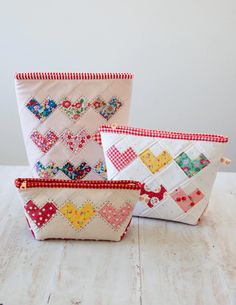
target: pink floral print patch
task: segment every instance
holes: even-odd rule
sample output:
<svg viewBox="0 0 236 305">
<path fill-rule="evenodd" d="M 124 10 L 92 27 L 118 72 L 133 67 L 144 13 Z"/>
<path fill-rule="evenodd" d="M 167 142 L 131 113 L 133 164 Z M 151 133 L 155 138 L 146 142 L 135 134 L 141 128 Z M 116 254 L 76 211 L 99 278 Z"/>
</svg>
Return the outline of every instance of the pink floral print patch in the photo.
<svg viewBox="0 0 236 305">
<path fill-rule="evenodd" d="M 66 98 L 61 102 L 60 106 L 62 110 L 68 117 L 74 121 L 76 121 L 81 118 L 82 115 L 90 108 L 90 104 L 87 99 L 88 98 L 82 97 L 77 100 L 78 101 L 73 102 L 70 100 Z"/>
<path fill-rule="evenodd" d="M 181 188 L 179 187 L 172 193 L 170 195 L 176 202 L 181 209 L 185 212 L 186 212 L 194 206 L 201 200 L 204 198 L 204 194 L 197 188 L 190 194 L 189 195 L 185 193 L 185 191 Z"/>
<path fill-rule="evenodd" d="M 61 142 L 72 151 L 76 153 L 83 149 L 83 148 L 91 138 L 90 134 L 84 129 L 79 132 L 80 133 L 74 134 L 71 131 L 67 130 L 65 132 L 64 131 L 60 137 Z"/>
<path fill-rule="evenodd" d="M 93 102 L 92 104 L 94 109 L 105 119 L 108 121 L 117 111 L 122 105 L 122 104 L 118 98 L 114 97 L 113 96 L 109 102 L 107 102 L 103 100 L 99 97 L 97 97 Z"/>
<path fill-rule="evenodd" d="M 48 131 L 45 135 L 43 135 L 39 132 L 36 129 L 31 135 L 30 137 L 32 140 L 43 153 L 47 153 L 57 141 L 58 139 L 57 135 L 52 131 Z"/>
</svg>

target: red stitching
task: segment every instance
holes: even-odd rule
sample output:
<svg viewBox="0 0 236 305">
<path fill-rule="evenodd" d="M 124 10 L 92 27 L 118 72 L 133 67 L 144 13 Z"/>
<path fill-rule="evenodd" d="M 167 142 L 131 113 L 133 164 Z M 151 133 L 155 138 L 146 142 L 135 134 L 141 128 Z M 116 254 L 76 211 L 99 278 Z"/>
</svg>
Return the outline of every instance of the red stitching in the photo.
<svg viewBox="0 0 236 305">
<path fill-rule="evenodd" d="M 154 137 L 163 138 L 179 139 L 186 140 L 190 140 L 194 141 L 195 140 L 204 141 L 219 142 L 223 143 L 228 142 L 228 137 L 227 137 L 220 135 L 213 134 L 191 133 L 173 132 L 157 130 L 152 130 L 141 128 L 122 126 L 116 126 L 115 128 L 111 126 L 106 125 L 99 127 L 99 132 L 107 132 L 121 134 L 126 134 L 138 136 Z"/>
<path fill-rule="evenodd" d="M 45 80 L 43 79 L 50 80 L 89 80 L 94 79 L 98 80 L 103 79 L 132 79 L 134 74 L 130 73 L 88 73 L 66 72 L 43 72 L 45 73 L 38 72 L 40 73 L 36 72 L 27 73 L 23 72 L 24 73 L 16 73 L 15 75 L 15 79 L 22 80 Z"/>
</svg>

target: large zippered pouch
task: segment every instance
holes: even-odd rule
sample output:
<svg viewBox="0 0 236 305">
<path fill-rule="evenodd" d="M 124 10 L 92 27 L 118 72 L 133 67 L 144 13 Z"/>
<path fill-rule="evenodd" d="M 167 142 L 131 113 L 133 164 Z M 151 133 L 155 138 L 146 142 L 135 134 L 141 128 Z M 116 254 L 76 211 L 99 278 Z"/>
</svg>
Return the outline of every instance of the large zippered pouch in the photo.
<svg viewBox="0 0 236 305">
<path fill-rule="evenodd" d="M 199 219 L 208 206 L 213 185 L 219 165 L 222 159 L 225 147 L 228 141 L 228 137 L 212 134 L 171 132 L 158 130 L 152 130 L 140 128 L 114 125 L 115 126 L 102 126 L 100 130 L 106 161 L 108 179 L 113 180 L 130 179 L 142 182 L 142 186 L 139 199 L 134 210 L 134 215 L 136 216 L 169 220 L 191 224 L 197 224 Z"/>
<path fill-rule="evenodd" d="M 131 100 L 133 74 L 129 73 L 54 73 L 47 72 L 43 73 L 15 73 L 15 83 L 18 107 L 27 156 L 32 170 L 33 177 L 52 179 L 91 180 L 101 180 L 106 179 L 106 170 L 100 136 L 97 128 L 106 123 L 127 124 Z"/>
</svg>

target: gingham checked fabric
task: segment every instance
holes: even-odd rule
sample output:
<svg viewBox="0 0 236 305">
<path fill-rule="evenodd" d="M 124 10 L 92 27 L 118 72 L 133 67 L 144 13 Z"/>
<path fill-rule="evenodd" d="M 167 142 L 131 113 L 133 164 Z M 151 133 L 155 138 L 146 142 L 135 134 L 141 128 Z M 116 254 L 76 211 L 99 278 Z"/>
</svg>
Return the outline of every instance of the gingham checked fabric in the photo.
<svg viewBox="0 0 236 305">
<path fill-rule="evenodd" d="M 225 136 L 212 134 L 202 133 L 188 133 L 167 131 L 157 130 L 153 130 L 141 128 L 125 126 L 123 126 L 115 124 L 114 126 L 105 126 L 105 125 L 100 127 L 100 131 L 105 132 L 111 132 L 115 134 L 120 134 L 133 135 L 143 137 L 169 138 L 171 139 L 190 140 L 195 140 L 197 136 L 198 141 L 222 142 L 223 143 L 227 142 L 227 138 Z"/>
<path fill-rule="evenodd" d="M 101 138 L 101 136 L 99 132 L 96 132 L 92 137 L 94 141 L 95 141 L 100 145 L 102 145 Z"/>
<path fill-rule="evenodd" d="M 121 153 L 114 145 L 107 151 L 107 155 L 110 159 L 116 168 L 120 171 L 136 158 L 137 155 L 136 154 L 132 148 L 130 146 L 125 152 Z"/>
<path fill-rule="evenodd" d="M 228 138 L 220 135 L 167 132 L 167 131 L 152 130 L 123 126 L 102 126 L 100 130 L 107 168 L 108 179 L 113 180 L 119 180 L 123 179 L 138 180 L 143 183 L 139 199 L 134 210 L 134 215 L 138 216 L 171 220 L 191 224 L 196 224 L 208 205 L 213 184 L 222 155 Z"/>
</svg>

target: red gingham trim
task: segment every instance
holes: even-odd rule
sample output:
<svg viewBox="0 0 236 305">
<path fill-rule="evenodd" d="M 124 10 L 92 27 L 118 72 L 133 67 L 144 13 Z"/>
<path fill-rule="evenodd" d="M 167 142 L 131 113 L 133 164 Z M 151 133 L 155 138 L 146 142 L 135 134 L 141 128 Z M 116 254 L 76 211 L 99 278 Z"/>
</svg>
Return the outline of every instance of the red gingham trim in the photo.
<svg viewBox="0 0 236 305">
<path fill-rule="evenodd" d="M 136 181 L 128 180 L 119 180 L 113 181 L 97 180 L 73 181 L 61 179 L 53 179 L 47 180 L 49 179 L 29 178 L 17 178 L 15 181 L 15 186 L 22 189 L 33 188 L 65 188 L 100 189 L 122 189 L 137 190 L 141 189 L 141 183 Z"/>
<path fill-rule="evenodd" d="M 121 134 L 126 134 L 140 136 L 152 137 L 163 138 L 179 139 L 183 140 L 202 141 L 221 142 L 222 143 L 228 142 L 228 137 L 227 137 L 220 135 L 211 134 L 189 133 L 173 132 L 157 130 L 152 130 L 133 127 L 121 126 L 117 126 L 113 127 L 113 126 L 104 125 L 99 128 L 99 132 L 107 132 Z"/>
<path fill-rule="evenodd" d="M 130 73 L 92 73 L 62 72 L 32 72 L 28 73 L 22 72 L 24 73 L 16 73 L 15 75 L 15 79 L 20 80 L 89 80 L 114 79 L 132 79 L 134 74 Z"/>
<path fill-rule="evenodd" d="M 100 145 L 102 145 L 101 137 L 100 132 L 98 132 L 92 135 L 92 139 L 95 141 Z"/>
</svg>

